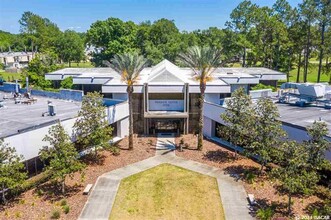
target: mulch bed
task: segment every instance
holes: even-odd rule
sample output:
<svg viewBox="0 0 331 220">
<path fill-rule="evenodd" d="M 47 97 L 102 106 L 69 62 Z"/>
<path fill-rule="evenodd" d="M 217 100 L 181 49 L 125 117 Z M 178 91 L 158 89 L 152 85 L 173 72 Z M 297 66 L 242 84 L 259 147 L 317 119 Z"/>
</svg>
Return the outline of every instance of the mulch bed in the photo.
<svg viewBox="0 0 331 220">
<path fill-rule="evenodd" d="M 59 191 L 59 188 L 48 182 L 41 185 L 22 194 L 18 197 L 12 200 L 5 206 L 1 205 L 0 208 L 0 219 L 49 219 L 54 210 L 58 210 L 62 213 L 60 219 L 77 219 L 87 200 L 88 196 L 82 194 L 83 191 L 86 185 L 90 183 L 94 184 L 99 176 L 105 173 L 122 167 L 148 158 L 155 155 L 156 137 L 135 137 L 134 150 L 127 150 L 128 146 L 128 138 L 124 139 L 116 145 L 121 149 L 119 156 L 114 156 L 111 152 L 105 151 L 99 153 L 102 162 L 98 164 L 89 161 L 85 170 L 84 171 L 85 175 L 82 179 L 79 173 L 74 174 L 73 179 L 68 179 L 66 183 L 66 192 L 65 199 L 70 207 L 70 211 L 68 214 L 64 214 L 60 204 L 62 199 L 64 198 Z"/>
<path fill-rule="evenodd" d="M 243 183 L 246 192 L 250 194 L 254 194 L 255 198 L 261 205 L 273 203 L 277 205 L 276 216 L 284 216 L 287 210 L 287 205 L 288 199 L 287 195 L 282 195 L 278 189 L 279 185 L 270 178 L 264 172 L 264 175 L 258 176 L 260 165 L 254 161 L 243 156 L 239 156 L 235 161 L 235 153 L 208 140 L 204 140 L 203 150 L 201 151 L 196 150 L 197 142 L 197 136 L 189 134 L 176 138 L 176 146 L 179 146 L 180 140 L 183 139 L 186 146 L 183 152 L 176 151 L 176 155 L 187 159 L 199 162 L 222 169 L 225 173 L 238 175 Z M 313 195 L 312 196 L 300 197 L 296 197 L 292 198 L 293 203 L 292 208 L 294 215 L 305 215 L 311 213 L 311 207 L 322 204 L 323 203 L 323 199 Z M 255 180 L 250 184 L 244 177 L 247 170 L 255 174 Z"/>
</svg>

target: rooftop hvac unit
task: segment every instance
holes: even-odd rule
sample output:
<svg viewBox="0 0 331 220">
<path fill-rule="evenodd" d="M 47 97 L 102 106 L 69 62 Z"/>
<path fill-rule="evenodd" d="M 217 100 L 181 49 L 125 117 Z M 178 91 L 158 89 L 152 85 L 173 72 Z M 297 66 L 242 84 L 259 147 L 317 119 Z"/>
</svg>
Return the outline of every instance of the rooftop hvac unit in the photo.
<svg viewBox="0 0 331 220">
<path fill-rule="evenodd" d="M 56 108 L 55 104 L 51 103 L 53 102 L 51 101 L 46 102 L 48 103 L 48 111 L 43 113 L 42 114 L 43 118 L 45 115 L 54 116 L 56 115 L 56 110 L 55 106 Z"/>
<path fill-rule="evenodd" d="M 318 97 L 323 97 L 325 94 L 325 85 L 321 84 L 298 84 L 297 87 L 299 91 L 300 95 L 305 95 L 320 98 Z"/>
<path fill-rule="evenodd" d="M 51 103 L 49 104 L 48 105 L 48 113 L 51 117 L 52 116 L 56 115 L 56 112 L 55 105 Z"/>
</svg>

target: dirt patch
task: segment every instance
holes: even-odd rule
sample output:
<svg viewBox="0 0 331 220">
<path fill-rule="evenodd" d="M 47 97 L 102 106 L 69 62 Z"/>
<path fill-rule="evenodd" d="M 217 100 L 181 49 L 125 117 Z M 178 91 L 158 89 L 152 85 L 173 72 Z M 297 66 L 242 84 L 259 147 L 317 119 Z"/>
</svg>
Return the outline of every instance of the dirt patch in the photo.
<svg viewBox="0 0 331 220">
<path fill-rule="evenodd" d="M 187 159 L 192 160 L 222 169 L 226 173 L 230 174 L 233 178 L 242 180 L 246 192 L 254 195 L 257 201 L 261 204 L 267 204 L 269 205 L 273 203 L 277 205 L 276 216 L 283 216 L 287 209 L 287 196 L 279 193 L 277 181 L 270 179 L 265 172 L 263 176 L 258 176 L 260 165 L 254 161 L 243 156 L 238 156 L 238 160 L 235 160 L 235 153 L 219 145 L 208 140 L 204 140 L 203 150 L 201 151 L 196 150 L 197 142 L 197 136 L 189 134 L 181 137 L 177 137 L 175 141 L 177 147 L 183 138 L 185 147 L 183 152 L 176 151 L 176 155 Z M 313 207 L 317 204 L 322 204 L 323 200 L 320 195 L 319 197 L 314 195 L 302 197 L 298 196 L 293 198 L 293 213 L 296 215 L 303 215 L 311 213 L 311 207 Z"/>
<path fill-rule="evenodd" d="M 72 179 L 68 179 L 66 183 L 67 189 L 67 193 L 64 198 L 59 191 L 59 189 L 49 182 L 45 183 L 22 194 L 18 197 L 12 200 L 5 206 L 0 205 L 0 219 L 25 219 L 29 220 L 38 219 L 49 219 L 55 209 L 56 210 L 60 211 L 61 215 L 60 219 L 77 219 L 87 200 L 88 196 L 82 194 L 83 191 L 86 185 L 90 183 L 94 184 L 99 176 L 105 173 L 142 160 L 146 159 L 155 155 L 156 137 L 134 137 L 134 150 L 128 150 L 128 142 L 127 138 L 120 141 L 117 145 L 121 150 L 120 155 L 116 156 L 112 155 L 112 153 L 107 151 L 100 152 L 100 155 L 102 163 L 97 164 L 93 163 L 89 163 L 84 171 L 85 175 L 82 179 L 80 174 L 76 173 Z M 65 198 L 70 208 L 69 214 L 64 214 L 62 209 L 61 202 Z"/>
</svg>

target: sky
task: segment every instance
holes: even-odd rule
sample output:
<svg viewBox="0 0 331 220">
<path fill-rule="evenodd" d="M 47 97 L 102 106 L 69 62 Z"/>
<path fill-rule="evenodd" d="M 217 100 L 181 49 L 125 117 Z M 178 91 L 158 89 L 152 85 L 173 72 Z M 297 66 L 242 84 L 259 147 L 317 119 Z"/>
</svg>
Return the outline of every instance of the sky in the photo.
<svg viewBox="0 0 331 220">
<path fill-rule="evenodd" d="M 190 31 L 198 29 L 206 29 L 210 27 L 217 27 L 222 28 L 230 16 L 231 11 L 242 1 L 240 0 L 149 0 L 0 0 L 0 30 L 7 31 L 13 33 L 19 33 L 19 20 L 24 11 L 30 11 L 43 17 L 46 17 L 58 25 L 61 30 L 72 29 L 79 32 L 84 32 L 89 29 L 90 25 L 97 20 L 104 20 L 109 17 L 115 17 L 126 21 L 130 20 L 138 23 L 149 20 L 154 21 L 163 18 L 174 20 L 176 25 L 181 31 L 185 30 Z M 276 0 L 250 0 L 261 6 L 272 6 Z M 288 0 L 292 6 L 296 6 L 303 0 Z"/>
</svg>

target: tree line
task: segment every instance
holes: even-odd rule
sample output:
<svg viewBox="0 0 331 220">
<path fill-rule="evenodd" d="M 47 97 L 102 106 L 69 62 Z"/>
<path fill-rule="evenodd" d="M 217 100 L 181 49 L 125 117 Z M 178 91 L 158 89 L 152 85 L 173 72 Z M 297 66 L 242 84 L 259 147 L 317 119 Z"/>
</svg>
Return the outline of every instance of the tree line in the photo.
<svg viewBox="0 0 331 220">
<path fill-rule="evenodd" d="M 20 20 L 21 32 L 18 36 L 0 32 L 0 47 L 4 48 L 11 46 L 18 51 L 26 48 L 38 48 L 38 51 L 54 54 L 57 59 L 65 62 L 78 61 L 82 59 L 84 47 L 92 47 L 92 61 L 97 66 L 102 66 L 104 60 L 110 60 L 117 54 L 136 52 L 142 55 L 155 64 L 166 58 L 174 63 L 179 53 L 194 45 L 222 48 L 222 60 L 229 65 L 234 62 L 240 61 L 243 67 L 260 66 L 282 71 L 288 73 L 293 69 L 297 69 L 296 80 L 306 82 L 309 69 L 312 65 L 311 58 L 317 58 L 318 66 L 317 83 L 321 78 L 321 74 L 328 74 L 331 82 L 331 63 L 329 59 L 331 52 L 331 9 L 330 0 L 304 0 L 295 7 L 291 6 L 287 0 L 278 0 L 270 7 L 261 7 L 248 0 L 244 0 L 231 12 L 229 20 L 225 24 L 224 28 L 211 27 L 207 29 L 188 32 L 179 30 L 176 26 L 174 21 L 163 18 L 153 22 L 148 21 L 137 24 L 131 21 L 126 22 L 119 19 L 111 17 L 105 20 L 94 22 L 86 33 L 78 33 L 68 30 L 62 33 L 54 22 L 30 12 L 25 12 Z"/>
</svg>

